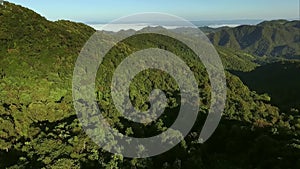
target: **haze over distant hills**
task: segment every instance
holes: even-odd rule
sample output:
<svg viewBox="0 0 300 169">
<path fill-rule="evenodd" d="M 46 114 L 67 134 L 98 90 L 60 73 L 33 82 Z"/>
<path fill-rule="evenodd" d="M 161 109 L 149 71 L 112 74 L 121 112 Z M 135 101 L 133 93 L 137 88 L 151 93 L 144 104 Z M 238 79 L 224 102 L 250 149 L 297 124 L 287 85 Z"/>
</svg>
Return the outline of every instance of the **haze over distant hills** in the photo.
<svg viewBox="0 0 300 169">
<path fill-rule="evenodd" d="M 123 22 L 111 24 L 111 26 L 107 27 L 103 27 L 106 25 L 111 23 L 103 22 L 86 22 L 86 24 L 92 27 L 97 30 L 113 31 L 116 32 L 122 30 L 129 30 L 127 29 L 139 30 L 144 28 L 148 26 L 153 26 L 151 27 L 159 26 L 156 24 L 149 23 L 145 23 L 142 21 L 138 22 L 131 23 L 133 22 L 127 22 L 125 23 Z M 208 27 L 212 28 L 227 27 L 234 27 L 242 25 L 255 25 L 263 21 L 261 20 L 210 20 L 204 20 L 200 21 L 189 21 L 197 27 Z M 159 24 L 164 26 L 165 28 L 169 29 L 182 28 L 181 23 L 173 22 L 163 22 Z"/>
</svg>

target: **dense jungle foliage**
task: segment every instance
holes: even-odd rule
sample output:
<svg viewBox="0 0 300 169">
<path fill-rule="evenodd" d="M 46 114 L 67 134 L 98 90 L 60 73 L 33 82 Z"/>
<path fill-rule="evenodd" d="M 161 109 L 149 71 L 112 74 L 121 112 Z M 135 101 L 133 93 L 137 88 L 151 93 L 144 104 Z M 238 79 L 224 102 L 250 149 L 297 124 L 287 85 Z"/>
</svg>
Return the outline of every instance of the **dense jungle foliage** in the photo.
<svg viewBox="0 0 300 169">
<path fill-rule="evenodd" d="M 130 97 L 134 106 L 141 110 L 148 110 L 149 94 L 154 88 L 159 88 L 167 93 L 168 105 L 165 113 L 156 121 L 147 125 L 138 125 L 124 120 L 114 107 L 109 90 L 112 73 L 123 59 L 130 54 L 145 48 L 155 47 L 167 50 L 180 56 L 189 66 L 194 73 L 200 89 L 201 105 L 198 118 L 192 130 L 181 143 L 166 153 L 154 157 L 142 159 L 132 159 L 108 153 L 95 144 L 84 132 L 73 107 L 72 92 L 72 78 L 74 66 L 80 50 L 95 30 L 83 24 L 63 20 L 52 22 L 26 8 L 6 2 L 0 8 L 0 168 L 17 169 L 37 168 L 70 169 L 80 168 L 133 169 L 147 168 L 178 169 L 270 169 L 295 169 L 300 167 L 300 126 L 299 103 L 299 75 L 299 62 L 286 60 L 278 63 L 275 61 L 299 56 L 299 21 L 279 21 L 261 23 L 257 26 L 237 28 L 242 36 L 254 30 L 268 27 L 259 33 L 269 32 L 272 26 L 279 30 L 287 28 L 292 30 L 283 32 L 288 34 L 284 42 L 285 35 L 276 34 L 270 43 L 287 47 L 266 50 L 266 52 L 249 52 L 253 47 L 239 47 L 221 44 L 216 46 L 226 69 L 227 87 L 227 98 L 225 111 L 217 130 L 209 140 L 201 145 L 197 141 L 210 105 L 210 83 L 205 69 L 191 50 L 174 39 L 153 34 L 145 34 L 126 39 L 112 48 L 100 67 L 98 76 L 95 90 L 99 106 L 116 129 L 127 135 L 139 137 L 147 137 L 160 133 L 173 123 L 180 105 L 177 85 L 172 77 L 162 71 L 154 70 L 143 71 L 134 78 L 130 86 Z M 210 35 L 215 36 L 225 30 L 219 30 Z M 272 60 L 260 57 L 261 53 Z M 248 38 L 241 37 L 239 43 Z M 292 72 L 291 78 L 286 76 Z M 226 31 L 235 31 L 230 29 L 226 28 Z M 290 93 L 284 96 L 288 89 Z M 266 77 L 271 79 L 263 81 Z M 275 25 L 279 22 L 280 27 Z"/>
</svg>

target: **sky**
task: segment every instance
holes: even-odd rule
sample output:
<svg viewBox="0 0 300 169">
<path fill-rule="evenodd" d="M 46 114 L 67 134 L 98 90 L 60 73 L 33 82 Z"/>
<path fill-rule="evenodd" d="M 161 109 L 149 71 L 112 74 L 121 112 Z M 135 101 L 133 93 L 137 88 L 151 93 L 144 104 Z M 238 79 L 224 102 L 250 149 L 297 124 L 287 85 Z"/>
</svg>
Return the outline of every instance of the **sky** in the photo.
<svg viewBox="0 0 300 169">
<path fill-rule="evenodd" d="M 7 0 L 10 2 L 18 4 L 29 8 L 44 16 L 50 20 L 55 20 L 64 19 L 81 22 L 108 22 L 119 18 L 125 16 L 137 13 L 148 12 L 161 12 L 179 16 L 191 21 L 204 20 L 225 20 L 248 19 L 259 19 L 263 20 L 282 19 L 299 19 L 299 0 L 45 0 Z"/>
</svg>

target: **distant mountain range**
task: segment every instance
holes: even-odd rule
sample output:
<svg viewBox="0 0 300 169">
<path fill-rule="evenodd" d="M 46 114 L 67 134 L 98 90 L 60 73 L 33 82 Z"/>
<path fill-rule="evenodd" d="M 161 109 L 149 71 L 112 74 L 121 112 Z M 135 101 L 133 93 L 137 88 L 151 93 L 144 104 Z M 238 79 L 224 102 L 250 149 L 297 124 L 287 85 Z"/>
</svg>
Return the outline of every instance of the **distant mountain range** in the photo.
<svg viewBox="0 0 300 169">
<path fill-rule="evenodd" d="M 215 46 L 220 46 L 237 50 L 241 50 L 256 56 L 276 57 L 280 57 L 290 59 L 300 58 L 300 20 L 287 21 L 289 20 L 274 20 L 272 21 L 265 21 L 255 25 L 248 24 L 246 25 L 239 25 L 247 22 L 237 21 L 233 21 L 226 23 L 225 21 L 214 25 L 216 26 L 202 26 L 205 25 L 211 25 L 208 21 L 195 24 L 196 25 L 202 25 L 198 27 L 206 34 Z M 148 26 L 155 27 L 159 25 L 154 25 L 147 23 L 142 23 L 136 24 L 138 23 L 128 23 L 112 24 L 103 28 L 102 26 L 106 24 L 92 25 L 95 29 L 108 31 L 112 31 L 116 32 L 122 30 L 122 29 L 127 30 L 135 31 L 143 29 Z M 180 31 L 186 34 L 193 33 L 193 28 L 188 28 L 179 26 L 175 24 L 166 24 L 162 23 L 164 28 L 169 29 L 176 29 L 176 31 Z M 241 26 L 232 27 L 234 23 Z M 249 19 L 248 23 L 253 23 L 255 22 Z M 259 20 L 254 20 L 257 22 Z"/>
<path fill-rule="evenodd" d="M 255 25 L 246 25 L 240 26 L 233 28 L 226 28 L 213 32 L 209 36 L 210 40 L 212 41 L 214 45 L 227 47 L 242 50 L 258 56 L 269 56 L 289 58 L 300 58 L 300 21 L 298 20 L 293 21 L 281 20 L 276 20 L 274 21 L 266 21 L 254 26 Z"/>
</svg>

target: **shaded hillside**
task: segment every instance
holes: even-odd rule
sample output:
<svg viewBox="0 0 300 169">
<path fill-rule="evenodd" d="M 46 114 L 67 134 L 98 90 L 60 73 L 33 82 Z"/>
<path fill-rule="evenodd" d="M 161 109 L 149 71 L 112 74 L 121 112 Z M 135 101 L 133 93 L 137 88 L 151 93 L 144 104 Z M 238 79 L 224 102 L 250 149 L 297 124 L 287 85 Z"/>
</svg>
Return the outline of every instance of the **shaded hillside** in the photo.
<svg viewBox="0 0 300 169">
<path fill-rule="evenodd" d="M 286 61 L 284 62 L 280 62 L 269 64 L 259 67 L 253 71 L 249 72 L 235 72 L 235 74 L 240 77 L 243 82 L 251 89 L 256 91 L 259 93 L 268 93 L 271 97 L 271 103 L 280 107 L 283 111 L 287 113 L 291 111 L 291 110 L 297 113 L 300 109 L 300 66 L 300 61 Z"/>
<path fill-rule="evenodd" d="M 300 20 L 293 21 L 279 20 L 274 21 L 266 21 L 254 26 L 246 25 L 241 26 L 234 28 L 228 29 L 224 29 L 220 31 L 213 33 L 209 35 L 210 40 L 216 45 L 237 49 L 243 50 L 252 54 L 260 56 L 272 56 L 290 58 L 300 57 Z"/>
</svg>

